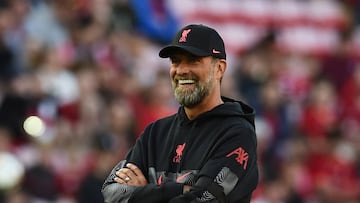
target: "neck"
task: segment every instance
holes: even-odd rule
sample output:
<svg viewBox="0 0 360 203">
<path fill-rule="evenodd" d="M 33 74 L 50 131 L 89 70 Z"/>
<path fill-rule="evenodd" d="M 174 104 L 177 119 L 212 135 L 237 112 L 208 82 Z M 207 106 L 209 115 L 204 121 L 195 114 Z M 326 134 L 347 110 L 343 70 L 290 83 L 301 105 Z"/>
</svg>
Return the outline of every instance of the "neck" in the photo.
<svg viewBox="0 0 360 203">
<path fill-rule="evenodd" d="M 201 114 L 211 110 L 217 106 L 222 104 L 224 103 L 221 99 L 221 97 L 217 97 L 216 99 L 208 97 L 201 102 L 201 103 L 196 106 L 191 108 L 185 107 L 184 106 L 185 112 L 186 114 L 189 119 L 192 120 L 194 119 Z"/>
</svg>

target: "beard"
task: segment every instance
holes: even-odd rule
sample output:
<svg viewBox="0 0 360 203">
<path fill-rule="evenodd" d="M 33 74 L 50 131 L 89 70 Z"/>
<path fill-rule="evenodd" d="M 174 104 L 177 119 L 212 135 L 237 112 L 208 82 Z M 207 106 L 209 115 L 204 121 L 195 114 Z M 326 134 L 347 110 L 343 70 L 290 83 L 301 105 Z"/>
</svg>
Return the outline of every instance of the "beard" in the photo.
<svg viewBox="0 0 360 203">
<path fill-rule="evenodd" d="M 190 75 L 189 76 L 175 77 L 173 81 L 172 80 L 172 85 L 174 92 L 175 97 L 179 104 L 183 106 L 188 108 L 192 108 L 201 103 L 204 99 L 206 97 L 210 94 L 211 89 L 214 87 L 214 80 L 213 75 L 209 74 L 209 75 L 208 79 L 204 82 L 200 82 L 198 78 L 194 76 Z M 177 82 L 179 78 L 184 79 L 191 79 L 195 81 L 194 86 L 195 84 L 195 87 L 191 89 L 192 88 L 184 88 L 178 85 L 178 82 Z"/>
</svg>

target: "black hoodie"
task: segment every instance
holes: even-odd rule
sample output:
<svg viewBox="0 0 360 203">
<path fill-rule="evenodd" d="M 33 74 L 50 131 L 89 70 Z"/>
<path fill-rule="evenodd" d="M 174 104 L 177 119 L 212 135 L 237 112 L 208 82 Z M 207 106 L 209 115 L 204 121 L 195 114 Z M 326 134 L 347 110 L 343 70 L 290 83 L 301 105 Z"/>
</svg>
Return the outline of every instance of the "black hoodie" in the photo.
<svg viewBox="0 0 360 203">
<path fill-rule="evenodd" d="M 203 113 L 193 120 L 188 120 L 183 107 L 180 107 L 178 113 L 154 122 L 147 127 L 127 156 L 125 160 L 121 161 L 112 171 L 103 186 L 102 192 L 106 203 L 130 202 L 139 203 L 153 203 L 224 202 L 235 203 L 250 202 L 251 195 L 258 183 L 258 172 L 256 150 L 257 144 L 254 121 L 254 110 L 242 102 L 223 97 L 224 103 L 207 112 Z M 126 163 L 132 163 L 138 166 L 146 177 L 149 184 L 142 187 L 135 187 L 117 183 L 113 180 L 115 176 L 115 172 L 126 165 Z M 192 186 L 191 190 L 183 194 L 183 184 Z"/>
</svg>

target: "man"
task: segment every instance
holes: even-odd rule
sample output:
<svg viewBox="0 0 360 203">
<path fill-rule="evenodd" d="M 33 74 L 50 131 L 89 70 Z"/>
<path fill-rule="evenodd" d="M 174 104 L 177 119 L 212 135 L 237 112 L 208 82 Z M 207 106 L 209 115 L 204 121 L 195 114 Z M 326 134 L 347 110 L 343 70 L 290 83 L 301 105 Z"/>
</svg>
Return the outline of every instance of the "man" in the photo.
<svg viewBox="0 0 360 203">
<path fill-rule="evenodd" d="M 172 44 L 162 49 L 159 54 L 162 58 L 171 58 L 170 75 L 175 96 L 180 105 L 177 114 L 156 121 L 147 126 L 143 133 L 124 160 L 118 163 L 104 183 L 102 191 L 106 202 L 165 203 L 227 202 L 232 203 L 250 202 L 252 192 L 258 184 L 258 173 L 256 151 L 257 145 L 254 122 L 254 110 L 244 103 L 221 96 L 220 85 L 226 69 L 226 55 L 223 41 L 219 34 L 213 29 L 203 25 L 188 25 L 180 30 L 175 37 Z"/>
</svg>

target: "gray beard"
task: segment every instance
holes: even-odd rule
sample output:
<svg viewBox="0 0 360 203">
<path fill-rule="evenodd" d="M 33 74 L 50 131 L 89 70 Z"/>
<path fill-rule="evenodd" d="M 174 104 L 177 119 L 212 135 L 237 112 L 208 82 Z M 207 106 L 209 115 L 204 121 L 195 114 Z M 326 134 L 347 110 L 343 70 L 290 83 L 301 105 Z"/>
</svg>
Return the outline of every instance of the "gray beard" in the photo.
<svg viewBox="0 0 360 203">
<path fill-rule="evenodd" d="M 192 108 L 201 103 L 204 99 L 204 98 L 210 94 L 210 91 L 214 84 L 212 79 L 211 78 L 204 84 L 199 84 L 199 82 L 195 83 L 195 88 L 192 90 L 179 88 L 175 82 L 173 82 L 173 88 L 176 100 L 177 100 L 179 104 L 183 106 L 188 108 Z"/>
</svg>

